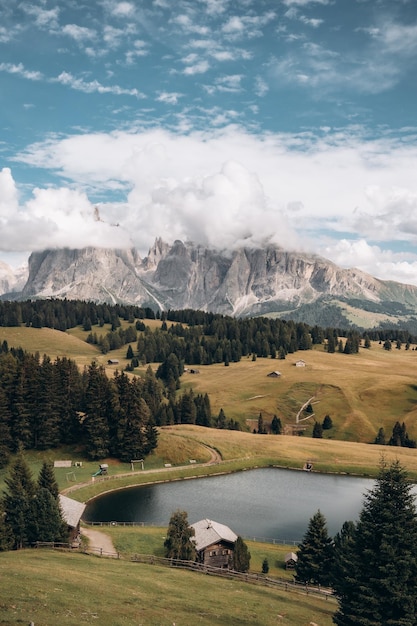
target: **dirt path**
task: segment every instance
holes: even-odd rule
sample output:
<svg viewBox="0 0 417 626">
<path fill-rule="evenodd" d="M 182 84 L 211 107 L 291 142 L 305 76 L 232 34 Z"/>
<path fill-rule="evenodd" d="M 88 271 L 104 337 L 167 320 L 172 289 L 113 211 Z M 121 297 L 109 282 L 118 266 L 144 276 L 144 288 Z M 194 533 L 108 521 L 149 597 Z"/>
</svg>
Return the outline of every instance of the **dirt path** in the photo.
<svg viewBox="0 0 417 626">
<path fill-rule="evenodd" d="M 90 550 L 97 553 L 102 554 L 105 556 L 109 556 L 117 554 L 115 548 L 111 539 L 107 534 L 90 528 L 81 527 L 81 534 L 88 539 L 89 545 Z"/>
<path fill-rule="evenodd" d="M 152 474 L 166 472 L 173 472 L 180 469 L 189 468 L 191 465 L 185 465 L 181 466 L 166 467 L 148 470 L 142 470 L 139 472 L 132 472 L 116 474 L 117 478 L 121 478 L 127 476 L 131 476 L 135 473 L 146 474 Z M 204 467 L 220 463 L 222 459 L 221 455 L 214 448 L 201 444 L 210 452 L 210 460 L 204 463 L 199 463 L 194 466 Z M 61 491 L 62 495 L 67 495 L 78 489 L 91 484 L 90 482 L 79 483 L 66 488 Z M 97 482 L 103 481 L 103 478 L 98 477 Z"/>
</svg>

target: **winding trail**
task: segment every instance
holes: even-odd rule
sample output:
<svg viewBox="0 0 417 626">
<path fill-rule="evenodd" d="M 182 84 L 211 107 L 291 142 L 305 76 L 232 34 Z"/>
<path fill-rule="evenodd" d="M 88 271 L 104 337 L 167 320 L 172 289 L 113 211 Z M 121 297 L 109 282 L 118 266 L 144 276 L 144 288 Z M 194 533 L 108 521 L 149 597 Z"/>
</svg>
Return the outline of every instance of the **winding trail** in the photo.
<svg viewBox="0 0 417 626">
<path fill-rule="evenodd" d="M 81 530 L 81 534 L 88 539 L 89 549 L 100 554 L 104 556 L 115 556 L 117 553 L 111 538 L 107 534 L 90 528 L 82 527 Z"/>
<path fill-rule="evenodd" d="M 146 474 L 152 474 L 165 472 L 167 473 L 191 467 L 189 464 L 180 466 L 176 465 L 171 467 L 165 467 L 156 469 L 144 470 L 140 470 L 136 472 L 126 472 L 115 475 L 114 478 L 118 478 L 135 475 L 136 473 L 141 475 Z M 218 451 L 206 445 L 202 444 L 210 452 L 210 460 L 203 463 L 196 463 L 193 467 L 205 467 L 220 463 L 222 458 Z M 63 495 L 67 495 L 74 491 L 91 484 L 89 480 L 88 482 L 78 483 L 64 489 L 60 492 Z M 99 477 L 96 482 L 101 482 Z"/>
</svg>

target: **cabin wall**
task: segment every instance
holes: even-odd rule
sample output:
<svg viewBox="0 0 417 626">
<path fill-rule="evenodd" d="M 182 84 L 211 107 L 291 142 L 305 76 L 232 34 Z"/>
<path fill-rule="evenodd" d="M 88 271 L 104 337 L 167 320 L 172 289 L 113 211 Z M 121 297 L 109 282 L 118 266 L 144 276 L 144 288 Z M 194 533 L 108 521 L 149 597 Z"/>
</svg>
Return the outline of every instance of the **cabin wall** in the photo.
<svg viewBox="0 0 417 626">
<path fill-rule="evenodd" d="M 232 566 L 233 558 L 233 545 L 225 542 L 219 542 L 204 549 L 200 554 L 200 561 L 206 565 L 221 568 L 228 568 Z"/>
</svg>

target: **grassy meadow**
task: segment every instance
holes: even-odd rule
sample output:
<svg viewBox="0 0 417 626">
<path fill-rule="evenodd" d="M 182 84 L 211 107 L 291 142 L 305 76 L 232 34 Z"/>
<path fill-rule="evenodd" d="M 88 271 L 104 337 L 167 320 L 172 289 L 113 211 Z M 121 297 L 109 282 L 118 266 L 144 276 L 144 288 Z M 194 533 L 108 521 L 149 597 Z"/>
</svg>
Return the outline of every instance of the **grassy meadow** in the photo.
<svg viewBox="0 0 417 626">
<path fill-rule="evenodd" d="M 249 467 L 273 465 L 300 469 L 307 459 L 313 460 L 314 470 L 369 475 L 375 475 L 382 453 L 388 459 L 399 458 L 413 479 L 417 481 L 417 450 L 371 445 L 380 427 L 384 427 L 388 439 L 395 421 L 405 422 L 410 438 L 417 438 L 417 349 L 385 351 L 380 344 L 373 342 L 370 349 L 361 348 L 357 355 L 329 354 L 319 345 L 314 350 L 289 354 L 285 360 L 243 358 L 239 363 L 198 366 L 199 374 L 184 373 L 181 380 L 182 389 L 193 388 L 195 393 L 209 393 L 213 416 L 223 407 L 227 418 L 238 420 L 249 432 L 226 431 L 185 425 L 161 428 L 157 451 L 146 459 L 145 470 L 155 470 L 155 474 L 132 472 L 130 466 L 107 458 L 111 475 L 129 474 L 116 482 L 118 486 L 157 480 L 165 480 L 221 471 L 233 471 Z M 9 346 L 22 347 L 31 352 L 47 353 L 50 357 L 67 356 L 83 367 L 94 359 L 105 366 L 109 375 L 127 365 L 126 355 L 127 345 L 103 356 L 97 347 L 86 343 L 87 332 L 78 327 L 65 333 L 45 328 L 21 328 L 0 328 L 0 341 L 7 340 Z M 83 499 L 114 486 L 109 483 L 98 483 L 91 488 L 91 476 L 99 466 L 86 460 L 82 451 L 72 448 L 42 452 L 28 451 L 28 459 L 36 474 L 45 458 L 52 460 L 68 458 L 82 463 L 82 467 L 56 470 L 60 489 L 70 487 L 75 483 L 90 483 L 77 497 Z M 260 412 L 266 425 L 276 413 L 289 431 L 301 406 L 310 398 L 315 415 L 301 423 L 305 429 L 304 436 L 252 435 Z M 190 467 L 178 470 L 192 459 L 202 463 L 211 459 L 207 446 L 218 451 L 223 462 L 209 468 Z M 330 415 L 334 427 L 324 432 L 324 439 L 311 439 L 313 420 L 322 421 L 325 415 Z M 106 325 L 102 328 L 92 327 L 97 334 L 106 333 L 110 328 Z M 278 369 L 282 375 L 278 378 L 270 378 L 266 374 Z M 119 365 L 107 366 L 109 357 L 119 359 Z M 295 363 L 300 357 L 306 361 L 306 367 L 296 367 Z M 147 324 L 157 327 L 161 324 L 158 320 L 146 320 Z M 134 371 L 139 375 L 145 373 L 146 365 Z M 172 464 L 172 470 L 163 471 L 165 464 Z M 4 469 L 0 474 L 0 488 L 4 477 Z"/>
<path fill-rule="evenodd" d="M 259 413 L 267 425 L 275 414 L 289 427 L 295 422 L 295 416 L 303 404 L 312 397 L 314 416 L 302 423 L 307 437 L 311 436 L 314 420 L 321 422 L 326 415 L 330 415 L 334 428 L 323 433 L 326 438 L 367 443 L 373 442 L 379 428 L 383 427 L 388 438 L 396 421 L 405 422 L 410 437 L 417 439 L 417 349 L 384 350 L 381 344 L 373 341 L 371 349 L 361 348 L 359 354 L 349 355 L 325 352 L 322 346 L 315 346 L 314 350 L 289 354 L 285 360 L 243 358 L 239 363 L 198 366 L 199 374 L 184 373 L 181 382 L 183 389 L 193 388 L 196 393 L 208 393 L 214 417 L 223 408 L 227 419 L 232 418 L 251 431 L 256 428 Z M 64 355 L 74 360 L 82 367 L 94 360 L 105 366 L 109 375 L 128 364 L 126 357 L 127 345 L 103 356 L 98 348 L 85 342 L 88 333 L 78 327 L 65 333 L 46 328 L 40 329 L 21 328 L 0 328 L 0 341 L 7 340 L 9 346 L 22 347 L 31 352 L 47 353 L 52 358 Z M 97 334 L 104 334 L 111 329 L 106 324 L 103 328 L 92 327 Z M 278 378 L 269 378 L 267 374 L 277 369 L 282 375 Z M 306 361 L 306 367 L 294 367 L 298 358 Z M 155 327 L 161 324 L 158 320 L 146 320 L 147 324 Z M 108 358 L 120 360 L 118 365 L 107 365 Z M 134 371 L 139 375 L 145 373 L 146 365 Z M 151 364 L 155 371 L 159 364 Z"/>
<path fill-rule="evenodd" d="M 145 461 L 144 471 L 108 458 L 110 480 L 91 482 L 99 463 L 87 461 L 81 448 L 67 447 L 46 451 L 28 451 L 24 454 L 35 477 L 44 461 L 70 459 L 82 466 L 55 469 L 60 490 L 78 488 L 70 496 L 83 502 L 106 490 L 137 484 L 260 467 L 277 466 L 301 470 L 306 460 L 312 460 L 315 471 L 375 476 L 383 454 L 387 461 L 398 459 L 417 483 L 417 450 L 370 445 L 381 426 L 389 439 L 395 421 L 405 422 L 410 438 L 417 438 L 417 351 L 404 349 L 387 352 L 377 342 L 368 350 L 361 348 L 359 355 L 327 354 L 320 345 L 313 350 L 289 355 L 283 360 L 245 358 L 238 363 L 198 366 L 199 374 L 184 373 L 181 389 L 193 388 L 195 393 L 209 393 L 213 416 L 223 408 L 227 418 L 237 419 L 248 432 L 211 429 L 188 425 L 160 427 L 158 447 Z M 49 626 L 64 623 L 70 626 L 88 623 L 113 626 L 132 624 L 145 626 L 234 625 L 266 626 L 280 624 L 331 626 L 334 602 L 184 571 L 129 562 L 129 555 L 135 552 L 161 555 L 165 528 L 104 528 L 123 557 L 120 561 L 70 553 L 34 550 L 0 553 L 0 624 L 34 623 Z M 49 329 L 0 328 L 0 341 L 54 358 L 64 356 L 73 359 L 82 368 L 94 360 L 104 365 L 108 374 L 125 367 L 127 346 L 103 356 L 97 347 L 85 342 L 87 334 L 80 327 L 65 333 Z M 292 574 L 283 568 L 284 555 L 291 547 L 249 542 L 252 572 L 260 573 L 263 559 L 268 558 L 271 576 L 292 579 Z M 310 399 L 316 416 L 304 421 L 304 436 L 253 434 L 260 412 L 267 425 L 275 413 L 290 432 L 300 406 Z M 314 419 L 320 422 L 329 414 L 334 425 L 320 440 L 311 437 Z M 4 487 L 6 468 L 0 471 L 0 492 Z M 280 378 L 268 378 L 267 373 L 280 370 Z M 119 365 L 107 366 L 108 358 L 119 359 Z M 306 367 L 294 367 L 299 358 L 306 360 Z M 147 370 L 145 365 L 134 372 L 140 376 Z M 92 329 L 103 335 L 109 328 Z"/>
<path fill-rule="evenodd" d="M 249 584 L 155 565 L 145 565 L 124 560 L 107 559 L 79 554 L 34 549 L 0 554 L 0 624 L 15 625 L 33 622 L 37 626 L 96 624 L 103 626 L 181 626 L 274 626 L 278 625 L 307 626 L 313 623 L 323 626 L 331 626 L 335 605 L 333 601 Z"/>
</svg>

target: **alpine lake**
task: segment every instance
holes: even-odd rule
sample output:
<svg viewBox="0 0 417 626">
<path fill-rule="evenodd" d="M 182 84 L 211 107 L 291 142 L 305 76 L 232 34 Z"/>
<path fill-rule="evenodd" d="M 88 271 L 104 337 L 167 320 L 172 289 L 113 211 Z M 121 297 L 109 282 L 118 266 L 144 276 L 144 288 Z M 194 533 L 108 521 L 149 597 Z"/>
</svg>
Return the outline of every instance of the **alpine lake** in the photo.
<svg viewBox="0 0 417 626">
<path fill-rule="evenodd" d="M 281 543 L 298 543 L 305 534 L 310 519 L 319 509 L 326 519 L 329 533 L 333 537 L 347 520 L 357 521 L 363 505 L 364 495 L 374 486 L 374 480 L 360 477 L 321 474 L 313 472 L 268 468 L 237 472 L 232 474 L 131 487 L 110 492 L 91 500 L 88 504 L 83 517 L 86 522 L 95 523 L 99 522 L 116 524 L 129 523 L 162 526 L 168 526 L 172 513 L 179 509 L 187 512 L 189 522 L 193 523 L 204 518 L 215 520 L 228 526 L 244 538 Z"/>
</svg>

